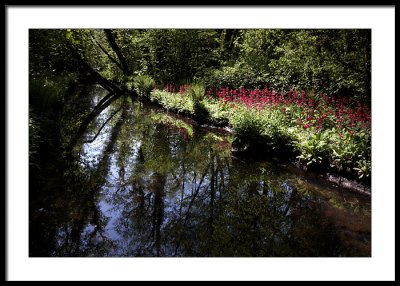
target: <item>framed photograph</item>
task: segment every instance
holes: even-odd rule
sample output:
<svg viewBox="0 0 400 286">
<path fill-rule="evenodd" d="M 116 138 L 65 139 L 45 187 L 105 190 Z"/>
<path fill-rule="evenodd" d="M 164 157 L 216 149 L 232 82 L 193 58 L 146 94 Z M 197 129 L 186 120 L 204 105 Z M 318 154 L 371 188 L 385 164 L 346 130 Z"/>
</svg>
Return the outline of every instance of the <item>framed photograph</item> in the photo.
<svg viewBox="0 0 400 286">
<path fill-rule="evenodd" d="M 70 280 L 72 273 L 79 280 L 352 280 L 394 279 L 394 211 L 394 7 L 241 7 L 132 7 L 103 8 L 51 7 L 7 7 L 7 171 L 7 244 L 8 276 L 10 280 Z"/>
</svg>

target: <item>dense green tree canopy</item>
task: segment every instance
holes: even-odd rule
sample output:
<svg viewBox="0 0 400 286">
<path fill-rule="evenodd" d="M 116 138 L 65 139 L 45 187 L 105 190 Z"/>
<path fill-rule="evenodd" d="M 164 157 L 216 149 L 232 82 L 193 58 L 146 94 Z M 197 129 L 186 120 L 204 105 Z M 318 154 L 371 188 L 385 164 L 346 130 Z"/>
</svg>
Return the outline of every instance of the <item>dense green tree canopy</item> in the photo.
<svg viewBox="0 0 400 286">
<path fill-rule="evenodd" d="M 210 87 L 231 86 L 237 88 L 241 86 L 252 87 L 270 86 L 277 90 L 287 90 L 292 87 L 311 92 L 323 92 L 329 95 L 343 95 L 369 101 L 371 80 L 371 31 L 366 29 L 326 30 L 250 29 L 85 29 L 84 29 L 66 30 L 30 30 L 30 68 L 31 76 L 36 76 L 40 73 L 44 74 L 78 70 L 77 56 L 106 79 L 122 83 L 131 75 L 150 75 L 160 85 L 171 84 L 176 86 L 194 81 L 202 81 Z"/>
</svg>

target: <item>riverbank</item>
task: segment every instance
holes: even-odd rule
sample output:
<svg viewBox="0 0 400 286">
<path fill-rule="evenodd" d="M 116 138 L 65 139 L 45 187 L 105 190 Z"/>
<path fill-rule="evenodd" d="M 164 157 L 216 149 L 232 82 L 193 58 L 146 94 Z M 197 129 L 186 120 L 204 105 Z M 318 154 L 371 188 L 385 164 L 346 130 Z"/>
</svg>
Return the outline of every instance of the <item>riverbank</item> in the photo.
<svg viewBox="0 0 400 286">
<path fill-rule="evenodd" d="M 347 191 L 369 196 L 371 195 L 371 189 L 370 185 L 364 183 L 357 179 L 354 173 L 345 173 L 343 170 L 341 173 L 336 171 L 331 167 L 319 168 L 311 168 L 307 164 L 296 158 L 291 154 L 283 154 L 281 150 L 275 151 L 265 148 L 262 150 L 258 150 L 253 148 L 242 150 L 233 145 L 232 148 L 232 157 L 244 161 L 272 161 L 282 166 L 290 172 L 296 173 L 316 182 L 323 185 L 327 183 L 342 188 Z M 159 102 L 141 98 L 142 103 L 156 110 L 170 112 L 178 119 L 202 129 L 234 137 L 234 128 L 226 122 L 223 124 L 212 124 L 212 122 L 201 124 L 197 122 L 194 114 L 189 112 L 181 112 L 180 110 L 172 108 L 166 108 Z"/>
</svg>

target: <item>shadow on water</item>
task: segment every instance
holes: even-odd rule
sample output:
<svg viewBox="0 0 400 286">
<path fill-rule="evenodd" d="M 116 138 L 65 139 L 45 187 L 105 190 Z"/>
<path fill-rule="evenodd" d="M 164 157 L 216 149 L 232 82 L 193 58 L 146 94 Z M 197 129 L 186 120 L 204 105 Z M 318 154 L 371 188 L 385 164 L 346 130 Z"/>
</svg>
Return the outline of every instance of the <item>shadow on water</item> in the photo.
<svg viewBox="0 0 400 286">
<path fill-rule="evenodd" d="M 346 193 L 332 184 L 318 185 L 269 162 L 248 162 L 231 157 L 232 141 L 230 135 L 201 128 L 184 119 L 133 101 L 124 96 L 116 97 L 108 96 L 100 89 L 96 89 L 87 96 L 76 97 L 84 101 L 71 102 L 64 112 L 61 129 L 61 139 L 69 152 L 48 152 L 50 159 L 43 155 L 43 162 L 52 161 L 52 167 L 42 167 L 30 189 L 30 256 L 199 256 L 252 257 L 257 256 L 276 257 L 280 256 L 293 257 L 370 256 L 371 234 L 370 198 L 358 194 Z"/>
</svg>

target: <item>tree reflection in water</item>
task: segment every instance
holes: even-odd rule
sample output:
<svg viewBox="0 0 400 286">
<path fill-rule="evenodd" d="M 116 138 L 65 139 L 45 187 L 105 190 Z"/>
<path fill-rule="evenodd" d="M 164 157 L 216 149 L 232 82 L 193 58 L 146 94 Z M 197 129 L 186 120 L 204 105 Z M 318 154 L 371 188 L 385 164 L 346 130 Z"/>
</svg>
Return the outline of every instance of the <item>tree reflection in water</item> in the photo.
<svg viewBox="0 0 400 286">
<path fill-rule="evenodd" d="M 244 162 L 231 157 L 231 135 L 198 127 L 187 121 L 130 100 L 126 97 L 109 97 L 99 94 L 98 105 L 86 108 L 86 117 L 65 112 L 63 138 L 70 151 L 58 156 L 55 169 L 43 168 L 30 201 L 30 256 L 242 256 L 370 256 L 370 200 L 360 196 L 345 197 L 331 187 L 327 192 L 268 162 Z M 68 126 L 76 126 L 80 124 L 77 134 L 68 133 Z"/>
</svg>

